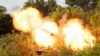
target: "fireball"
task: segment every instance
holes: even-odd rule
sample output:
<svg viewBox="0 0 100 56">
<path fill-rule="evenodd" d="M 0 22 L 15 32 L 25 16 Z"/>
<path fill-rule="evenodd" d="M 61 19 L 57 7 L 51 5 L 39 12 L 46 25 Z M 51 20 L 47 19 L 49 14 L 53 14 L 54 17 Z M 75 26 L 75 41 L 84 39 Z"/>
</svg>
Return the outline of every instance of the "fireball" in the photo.
<svg viewBox="0 0 100 56">
<path fill-rule="evenodd" d="M 71 48 L 73 50 L 82 50 L 86 48 L 93 47 L 94 46 L 95 38 L 89 31 L 90 30 L 88 30 L 82 26 L 81 22 L 77 19 L 73 19 L 69 21 L 68 22 L 64 28 L 63 27 L 63 31 L 65 36 L 65 41 L 64 41 L 67 48 Z"/>
<path fill-rule="evenodd" d="M 16 29 L 24 32 L 28 32 L 32 30 L 31 29 L 32 27 L 36 28 L 40 23 L 41 25 L 41 21 L 43 21 L 39 19 L 41 18 L 39 11 L 37 9 L 30 7 L 24 10 L 14 12 L 12 16 L 13 16 L 13 24 Z"/>
<path fill-rule="evenodd" d="M 48 22 L 44 22 L 42 26 L 39 28 L 35 29 L 34 36 L 35 34 L 35 41 L 39 46 L 46 47 L 53 47 L 56 41 L 55 37 L 51 34 L 56 34 L 58 30 L 58 29 L 55 23 L 47 21 Z"/>
<path fill-rule="evenodd" d="M 28 32 L 32 34 L 31 35 L 34 43 L 35 42 L 39 47 L 47 48 L 52 47 L 50 48 L 54 48 L 58 46 L 59 45 L 65 46 L 67 48 L 78 51 L 79 50 L 84 50 L 84 48 L 91 47 L 93 47 L 94 46 L 95 38 L 87 28 L 83 27 L 83 26 L 80 21 L 81 20 L 75 19 L 69 20 L 68 22 L 64 23 L 62 24 L 64 24 L 62 28 L 58 27 L 56 22 L 51 21 L 47 20 L 44 20 L 41 16 L 40 12 L 35 8 L 30 7 L 25 9 L 24 9 L 18 12 L 14 12 L 12 16 L 13 16 L 13 24 L 16 29 L 24 32 Z M 64 20 L 61 21 L 61 22 L 62 23 Z M 63 43 L 65 44 L 62 44 Z"/>
<path fill-rule="evenodd" d="M 45 21 L 46 20 L 42 21 L 44 20 L 42 19 L 39 11 L 35 8 L 30 7 L 28 8 L 27 8 L 18 12 L 14 12 L 13 15 L 13 24 L 16 29 L 24 32 L 30 32 L 32 35 L 33 40 L 36 44 L 37 43 L 38 46 L 41 47 L 48 47 L 51 46 L 49 47 L 53 46 L 56 40 L 55 41 L 55 37 L 52 36 L 52 34 L 56 34 L 58 29 L 57 30 L 57 26 L 55 22 Z"/>
</svg>

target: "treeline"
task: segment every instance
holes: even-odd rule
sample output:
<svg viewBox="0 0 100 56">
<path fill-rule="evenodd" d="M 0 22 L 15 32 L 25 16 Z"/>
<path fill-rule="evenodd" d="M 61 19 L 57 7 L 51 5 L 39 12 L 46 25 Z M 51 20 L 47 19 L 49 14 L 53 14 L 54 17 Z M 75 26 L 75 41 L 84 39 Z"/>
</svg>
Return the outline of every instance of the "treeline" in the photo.
<svg viewBox="0 0 100 56">
<path fill-rule="evenodd" d="M 30 7 L 34 7 L 36 8 L 40 11 L 42 16 L 45 17 L 45 16 L 49 16 L 55 20 L 57 22 L 61 17 L 63 13 L 67 13 L 68 14 L 68 18 L 79 18 L 83 20 L 87 28 L 88 27 L 91 29 L 96 29 L 92 31 L 96 33 L 93 34 L 98 35 L 100 35 L 99 33 L 99 29 L 98 28 L 100 25 L 100 15 L 99 17 L 100 13 L 100 0 L 81 0 L 83 1 L 76 0 L 72 1 L 74 0 L 65 0 L 66 6 L 67 7 L 61 7 L 61 6 L 57 4 L 55 0 L 47 0 L 49 1 L 41 0 L 27 0 L 29 1 L 25 2 L 25 4 L 22 9 L 26 8 L 32 6 Z M 14 30 L 12 23 L 12 18 L 7 12 L 6 14 L 7 9 L 5 7 L 1 6 L 0 7 L 0 34 L 12 33 L 10 32 L 13 30 Z"/>
</svg>

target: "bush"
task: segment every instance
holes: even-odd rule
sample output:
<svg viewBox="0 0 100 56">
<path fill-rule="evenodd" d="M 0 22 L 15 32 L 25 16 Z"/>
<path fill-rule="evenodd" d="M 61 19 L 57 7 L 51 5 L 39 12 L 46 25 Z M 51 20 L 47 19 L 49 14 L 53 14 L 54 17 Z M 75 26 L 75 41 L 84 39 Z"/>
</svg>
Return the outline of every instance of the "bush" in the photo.
<svg viewBox="0 0 100 56">
<path fill-rule="evenodd" d="M 30 39 L 30 36 L 28 34 L 22 33 L 17 34 L 19 33 L 12 33 L 14 34 L 10 34 L 2 35 L 0 39 L 0 56 L 2 56 L 4 53 L 4 56 L 6 55 L 11 56 L 26 56 L 24 55 L 29 56 L 33 54 L 33 46 L 32 39 Z"/>
</svg>

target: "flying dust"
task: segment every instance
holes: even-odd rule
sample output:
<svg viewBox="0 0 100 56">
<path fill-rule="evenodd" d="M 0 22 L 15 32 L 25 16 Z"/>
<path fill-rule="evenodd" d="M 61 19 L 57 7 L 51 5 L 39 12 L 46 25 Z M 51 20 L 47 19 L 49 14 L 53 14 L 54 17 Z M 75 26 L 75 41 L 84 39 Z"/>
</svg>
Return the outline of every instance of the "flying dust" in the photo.
<svg viewBox="0 0 100 56">
<path fill-rule="evenodd" d="M 40 12 L 35 8 L 30 7 L 28 8 L 27 8 L 23 10 L 14 12 L 12 15 L 13 17 L 13 24 L 16 29 L 24 32 L 30 32 L 32 36 L 33 41 L 40 47 L 49 48 L 49 47 L 51 48 L 55 48 L 60 45 L 60 41 L 61 42 L 65 44 L 61 44 L 67 48 L 77 51 L 80 50 L 85 50 L 83 49 L 88 47 L 91 48 L 94 46 L 94 42 L 97 40 L 95 38 L 87 28 L 83 27 L 83 25 L 82 25 L 80 20 L 76 18 L 74 19 L 68 20 L 62 28 L 58 27 L 56 22 L 50 20 L 46 20 L 42 18 Z"/>
</svg>

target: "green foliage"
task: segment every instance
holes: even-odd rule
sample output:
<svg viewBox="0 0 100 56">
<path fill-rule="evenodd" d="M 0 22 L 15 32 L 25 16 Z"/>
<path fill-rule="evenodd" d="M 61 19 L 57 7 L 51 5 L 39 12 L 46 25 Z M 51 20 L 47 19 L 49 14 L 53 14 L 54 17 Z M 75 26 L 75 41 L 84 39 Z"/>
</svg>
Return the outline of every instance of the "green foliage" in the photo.
<svg viewBox="0 0 100 56">
<path fill-rule="evenodd" d="M 50 13 L 49 14 L 52 19 L 56 22 L 61 18 L 62 14 L 64 11 L 64 9 L 60 7 L 58 7 L 55 9 L 56 10 Z"/>
<path fill-rule="evenodd" d="M 98 2 L 98 0 L 65 0 L 66 2 L 66 4 L 70 5 L 68 6 L 77 7 L 83 9 L 85 11 L 89 11 L 89 9 L 93 9 L 94 10 L 95 9 Z"/>
<path fill-rule="evenodd" d="M 62 16 L 62 15 L 66 13 L 67 14 L 67 18 L 65 19 L 75 18 L 79 18 L 83 20 L 86 20 L 87 19 L 86 15 L 84 18 L 85 12 L 82 10 L 77 8 L 71 7 L 66 8 L 58 7 L 57 6 L 56 10 L 55 10 L 50 13 L 49 14 L 52 19 L 56 22 L 58 22 L 58 20 L 60 20 Z"/>
<path fill-rule="evenodd" d="M 14 33 L 12 34 L 1 35 L 0 38 L 0 56 L 3 56 L 1 55 L 6 56 L 38 56 L 37 52 L 35 50 L 34 52 L 33 46 L 34 46 L 32 41 L 33 41 L 31 37 L 30 38 L 30 34 L 26 33 Z M 44 50 L 40 56 L 99 56 L 100 54 L 99 50 L 100 52 L 100 40 L 97 40 L 97 41 L 94 47 L 89 49 L 84 50 L 79 52 L 74 52 L 70 50 L 63 47 L 60 49 L 60 51 L 49 49 L 51 50 L 47 49 L 49 50 Z"/>
<path fill-rule="evenodd" d="M 8 34 L 1 36 L 0 41 L 0 52 L 1 50 L 0 55 L 1 56 L 4 54 L 4 56 L 6 55 L 9 56 L 25 56 L 26 55 L 27 56 L 34 55 L 35 52 L 33 52 L 33 45 L 31 40 L 33 40 L 29 38 L 31 37 L 27 34 L 22 33 L 18 34 L 16 33 L 12 33 L 14 34 Z"/>
<path fill-rule="evenodd" d="M 13 29 L 12 20 L 11 16 L 8 14 L 0 14 L 0 35 L 3 34 L 7 33 L 11 33 L 12 29 Z"/>
<path fill-rule="evenodd" d="M 75 56 L 99 56 L 100 54 L 99 50 L 100 52 L 100 40 L 98 41 L 97 42 L 94 47 L 90 49 L 84 50 L 76 54 Z"/>
<path fill-rule="evenodd" d="M 28 6 L 34 7 L 38 9 L 39 9 L 39 11 L 44 15 L 42 16 L 46 16 L 55 9 L 58 5 L 57 5 L 55 0 L 47 0 L 49 1 L 41 0 L 29 0 L 25 3 L 24 8 L 26 7 L 30 7 Z"/>
<path fill-rule="evenodd" d="M 5 13 L 7 10 L 4 6 L 0 6 L 0 13 Z"/>
<path fill-rule="evenodd" d="M 63 48 L 59 49 L 62 51 L 59 52 L 59 56 L 72 56 L 73 55 L 73 51 L 65 48 L 64 46 Z"/>
<path fill-rule="evenodd" d="M 11 31 L 13 28 L 12 23 L 12 19 L 10 15 L 6 13 L 6 8 L 2 6 L 0 6 L 0 35 L 3 34 L 11 32 Z"/>
<path fill-rule="evenodd" d="M 99 0 L 97 5 L 96 8 L 99 12 L 100 10 L 100 0 Z"/>
</svg>

